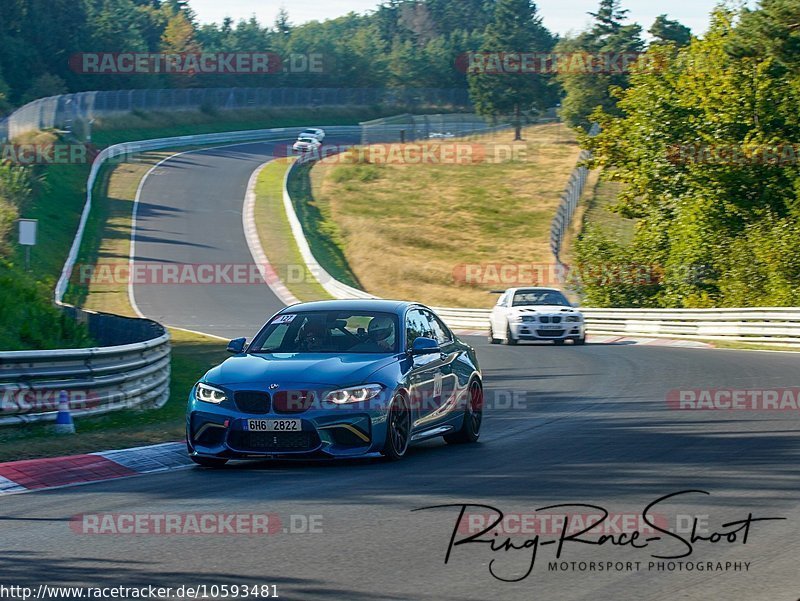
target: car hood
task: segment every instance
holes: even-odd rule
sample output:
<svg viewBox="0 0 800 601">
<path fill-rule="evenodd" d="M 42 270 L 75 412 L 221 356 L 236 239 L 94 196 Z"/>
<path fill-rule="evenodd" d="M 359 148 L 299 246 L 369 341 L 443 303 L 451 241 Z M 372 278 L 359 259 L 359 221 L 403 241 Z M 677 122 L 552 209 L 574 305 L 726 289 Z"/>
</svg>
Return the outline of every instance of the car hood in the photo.
<svg viewBox="0 0 800 601">
<path fill-rule="evenodd" d="M 373 354 L 340 354 L 276 353 L 268 354 L 238 355 L 230 358 L 208 371 L 204 379 L 210 383 L 222 385 L 245 384 L 304 384 L 326 386 L 346 386 L 362 384 L 373 373 L 397 361 L 397 355 Z"/>
<path fill-rule="evenodd" d="M 558 313 L 570 314 L 581 313 L 574 308 L 561 305 L 542 305 L 540 306 L 531 306 L 527 307 L 523 306 L 510 308 L 512 312 L 521 315 L 544 314 L 560 314 Z"/>
</svg>

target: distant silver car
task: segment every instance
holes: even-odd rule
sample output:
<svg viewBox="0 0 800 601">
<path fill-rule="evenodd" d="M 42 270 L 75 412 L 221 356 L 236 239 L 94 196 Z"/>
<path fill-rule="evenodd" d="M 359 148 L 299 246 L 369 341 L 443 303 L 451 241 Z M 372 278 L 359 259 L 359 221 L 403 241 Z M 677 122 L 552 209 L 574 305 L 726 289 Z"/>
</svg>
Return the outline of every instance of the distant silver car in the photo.
<svg viewBox="0 0 800 601">
<path fill-rule="evenodd" d="M 514 346 L 521 340 L 550 340 L 559 346 L 567 340 L 571 340 L 579 346 L 586 343 L 586 328 L 583 314 L 574 308 L 562 292 L 556 289 L 535 287 L 533 288 L 512 288 L 502 293 L 490 316 L 489 341 L 493 344 L 503 343 Z"/>
<path fill-rule="evenodd" d="M 302 136 L 291 146 L 293 150 L 300 153 L 318 152 L 322 145 L 318 138 Z"/>
<path fill-rule="evenodd" d="M 306 128 L 299 134 L 298 139 L 303 138 L 316 138 L 319 142 L 323 142 L 326 135 L 323 129 L 317 128 Z"/>
</svg>

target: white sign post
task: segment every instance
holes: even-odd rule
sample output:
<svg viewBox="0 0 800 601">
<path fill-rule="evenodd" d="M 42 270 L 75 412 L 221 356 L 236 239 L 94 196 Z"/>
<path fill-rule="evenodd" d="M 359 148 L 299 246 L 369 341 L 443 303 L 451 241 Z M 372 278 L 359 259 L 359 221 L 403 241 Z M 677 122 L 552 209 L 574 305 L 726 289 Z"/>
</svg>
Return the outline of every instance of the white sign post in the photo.
<svg viewBox="0 0 800 601">
<path fill-rule="evenodd" d="M 26 270 L 30 270 L 30 251 L 31 247 L 36 245 L 37 230 L 38 220 L 32 219 L 19 219 L 19 244 L 26 247 L 26 259 L 25 257 Z"/>
</svg>

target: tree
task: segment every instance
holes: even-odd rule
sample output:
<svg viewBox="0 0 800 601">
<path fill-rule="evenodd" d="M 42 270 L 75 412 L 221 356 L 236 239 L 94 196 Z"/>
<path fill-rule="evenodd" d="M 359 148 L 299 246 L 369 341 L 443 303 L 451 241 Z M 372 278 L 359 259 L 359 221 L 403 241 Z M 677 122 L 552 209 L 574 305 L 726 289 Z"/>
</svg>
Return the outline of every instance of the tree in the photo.
<svg viewBox="0 0 800 601">
<path fill-rule="evenodd" d="M 617 56 L 635 56 L 645 48 L 641 36 L 641 27 L 636 24 L 625 25 L 627 11 L 620 8 L 619 0 L 602 0 L 597 13 L 588 13 L 596 19 L 591 29 L 574 37 L 561 40 L 555 50 L 562 56 L 586 55 L 602 65 Z M 570 125 L 588 130 L 592 122 L 591 115 L 599 106 L 607 113 L 618 114 L 617 102 L 612 90 L 618 88 L 623 89 L 628 88 L 630 73 L 624 69 L 618 69 L 619 65 L 615 64 L 611 67 L 598 70 L 567 69 L 559 71 L 558 78 L 564 92 L 561 111 L 562 118 Z"/>
<path fill-rule="evenodd" d="M 274 22 L 274 28 L 275 32 L 282 36 L 287 36 L 291 33 L 292 25 L 289 18 L 289 13 L 282 5 Z"/>
<path fill-rule="evenodd" d="M 632 74 L 628 90 L 618 90 L 618 112 L 597 112 L 592 116 L 603 125 L 600 135 L 587 141 L 596 167 L 602 168 L 604 177 L 624 184 L 616 208 L 622 215 L 639 220 L 631 245 L 620 245 L 593 228 L 580 241 L 577 255 L 581 272 L 591 271 L 596 262 L 657 265 L 665 274 L 659 285 L 628 290 L 618 285 L 592 290 L 592 298 L 621 305 L 688 307 L 796 305 L 800 300 L 800 175 L 800 155 L 793 140 L 800 138 L 798 75 L 776 59 L 790 36 L 773 51 L 766 38 L 759 40 L 750 29 L 756 22 L 767 23 L 773 14 L 747 13 L 744 18 L 730 9 L 716 9 L 709 33 L 680 50 L 672 44 L 654 46 L 649 50 L 664 68 Z M 732 52 L 732 41 L 743 38 L 752 42 L 747 52 Z M 765 1 L 765 8 L 779 5 Z"/>
<path fill-rule="evenodd" d="M 677 21 L 668 19 L 667 15 L 663 14 L 658 16 L 648 32 L 655 38 L 654 44 L 674 43 L 676 46 L 681 47 L 688 45 L 692 38 L 691 29 Z"/>
<path fill-rule="evenodd" d="M 531 0 L 498 0 L 495 6 L 494 19 L 487 28 L 478 58 L 484 64 L 468 72 L 470 95 L 477 112 L 482 115 L 492 117 L 513 114 L 515 129 L 515 140 L 521 140 L 522 114 L 529 111 L 537 111 L 545 108 L 554 101 L 555 94 L 552 85 L 552 78 L 541 69 L 537 72 L 526 72 L 521 68 L 520 59 L 514 59 L 515 54 L 548 53 L 554 48 L 555 38 L 543 25 L 536 6 Z M 517 66 L 506 70 L 504 63 L 517 62 Z"/>
</svg>

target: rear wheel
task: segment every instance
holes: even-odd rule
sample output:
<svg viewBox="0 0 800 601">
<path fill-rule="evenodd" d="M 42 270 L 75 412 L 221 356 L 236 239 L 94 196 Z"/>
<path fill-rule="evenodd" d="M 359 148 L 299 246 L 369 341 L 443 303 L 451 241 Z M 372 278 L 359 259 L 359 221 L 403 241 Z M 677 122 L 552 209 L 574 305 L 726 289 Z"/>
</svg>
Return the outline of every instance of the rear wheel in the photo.
<svg viewBox="0 0 800 601">
<path fill-rule="evenodd" d="M 473 443 L 477 441 L 480 435 L 480 429 L 482 421 L 483 405 L 483 389 L 478 381 L 474 380 L 470 385 L 468 391 L 468 397 L 462 427 L 458 431 L 444 436 L 444 440 L 449 444 L 460 444 Z"/>
<path fill-rule="evenodd" d="M 512 346 L 517 345 L 517 340 L 513 338 L 512 332 L 509 324 L 507 327 L 506 337 L 505 340 L 505 344 Z"/>
<path fill-rule="evenodd" d="M 212 468 L 219 468 L 224 466 L 228 461 L 228 459 L 220 458 L 216 458 L 196 456 L 190 456 L 191 460 L 195 463 L 203 467 Z"/>
<path fill-rule="evenodd" d="M 494 337 L 494 334 L 492 325 L 490 323 L 489 329 L 488 340 L 490 344 L 494 344 L 495 345 L 500 343 L 500 340 Z"/>
<path fill-rule="evenodd" d="M 390 407 L 387 422 L 386 440 L 382 453 L 387 461 L 395 461 L 401 459 L 406 453 L 410 439 L 411 425 L 411 420 L 410 409 L 407 400 L 402 394 L 398 394 L 394 398 Z"/>
</svg>

